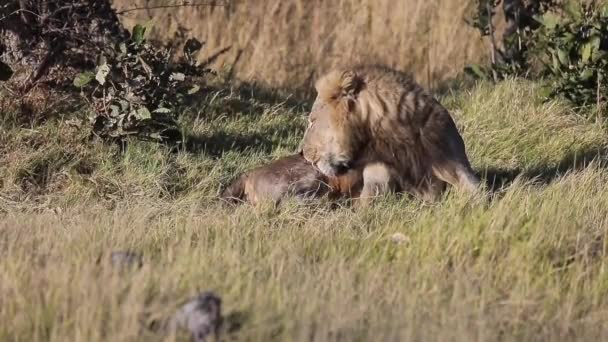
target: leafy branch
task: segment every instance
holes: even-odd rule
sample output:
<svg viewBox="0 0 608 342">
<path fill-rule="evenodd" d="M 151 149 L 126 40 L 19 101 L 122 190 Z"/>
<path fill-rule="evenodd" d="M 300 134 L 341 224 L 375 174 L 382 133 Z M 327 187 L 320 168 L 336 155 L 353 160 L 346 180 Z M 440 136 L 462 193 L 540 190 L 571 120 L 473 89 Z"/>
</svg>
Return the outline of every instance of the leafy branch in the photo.
<svg viewBox="0 0 608 342">
<path fill-rule="evenodd" d="M 187 98 L 199 92 L 205 76 L 212 73 L 206 63 L 198 64 L 195 57 L 204 44 L 195 39 L 189 39 L 184 46 L 182 54 L 177 62 L 173 62 L 173 56 L 170 49 L 156 47 L 148 43 L 145 38 L 148 27 L 136 24 L 128 40 L 118 43 L 115 47 L 107 49 L 99 56 L 95 70 L 80 73 L 74 78 L 73 85 L 80 88 L 94 110 L 91 120 L 93 133 L 102 138 L 112 140 L 123 140 L 128 136 L 157 141 L 175 143 L 181 141 L 181 135 L 176 121 L 179 106 L 183 104 Z"/>
</svg>

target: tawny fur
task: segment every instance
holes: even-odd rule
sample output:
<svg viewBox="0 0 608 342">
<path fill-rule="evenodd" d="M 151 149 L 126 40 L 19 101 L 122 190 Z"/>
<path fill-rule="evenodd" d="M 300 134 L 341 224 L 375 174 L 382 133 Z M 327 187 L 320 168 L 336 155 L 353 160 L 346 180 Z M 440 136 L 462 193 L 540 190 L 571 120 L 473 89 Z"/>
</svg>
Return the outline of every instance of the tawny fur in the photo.
<svg viewBox="0 0 608 342">
<path fill-rule="evenodd" d="M 409 192 L 427 200 L 437 199 L 447 183 L 469 192 L 476 192 L 480 182 L 471 168 L 465 149 L 464 142 L 447 110 L 420 86 L 405 74 L 388 68 L 377 66 L 359 66 L 330 72 L 319 80 L 316 85 L 318 95 L 309 117 L 309 124 L 301 145 L 304 157 L 315 165 L 326 175 L 334 176 L 345 168 L 359 168 L 363 170 L 363 193 L 378 193 L 377 172 L 368 172 L 376 176 L 367 179 L 365 170 L 366 165 L 376 167 L 380 164 L 389 176 L 381 188 Z"/>
<path fill-rule="evenodd" d="M 310 163 L 300 154 L 297 154 L 276 160 L 268 164 L 254 169 L 240 176 L 222 192 L 221 198 L 231 203 L 246 202 L 256 205 L 265 202 L 278 204 L 287 197 L 293 196 L 300 200 L 317 198 L 327 195 L 333 200 L 341 197 L 352 198 L 358 197 L 362 186 L 362 171 L 353 170 L 339 177 L 328 177 L 323 174 Z"/>
</svg>

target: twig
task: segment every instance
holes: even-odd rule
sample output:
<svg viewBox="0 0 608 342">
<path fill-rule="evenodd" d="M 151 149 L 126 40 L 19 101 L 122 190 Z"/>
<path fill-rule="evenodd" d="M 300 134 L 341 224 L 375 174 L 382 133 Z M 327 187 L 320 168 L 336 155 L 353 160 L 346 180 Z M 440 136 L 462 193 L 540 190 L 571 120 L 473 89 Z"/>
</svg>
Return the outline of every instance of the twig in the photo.
<svg viewBox="0 0 608 342">
<path fill-rule="evenodd" d="M 601 73 L 598 72 L 597 80 L 596 99 L 597 102 L 596 105 L 599 110 L 601 99 Z"/>
<path fill-rule="evenodd" d="M 490 1 L 488 1 L 486 6 L 487 10 L 488 20 L 488 26 L 490 38 L 491 50 L 491 55 L 490 53 L 492 67 L 492 71 L 494 82 L 498 82 L 498 77 L 497 73 L 495 69 L 496 63 L 496 45 L 494 33 L 494 29 L 492 21 L 492 6 Z"/>
<path fill-rule="evenodd" d="M 603 75 L 602 75 L 601 71 L 599 71 L 597 77 L 596 102 L 597 100 L 596 106 L 597 114 L 600 122 L 603 126 L 603 118 L 602 114 L 603 108 L 601 99 L 602 101 L 601 90 L 601 83 Z"/>
<path fill-rule="evenodd" d="M 241 57 L 243 53 L 243 49 L 239 49 L 236 54 L 235 58 L 231 66 L 230 65 L 230 69 L 227 74 L 226 79 L 231 80 L 233 80 L 232 79 L 236 66 L 240 60 Z M 314 73 L 314 70 L 311 74 L 310 78 L 312 81 L 312 77 Z"/>
<path fill-rule="evenodd" d="M 24 9 L 19 9 L 7 14 L 2 17 L 0 17 L 0 21 L 2 21 L 13 15 L 26 13 L 42 18 L 42 16 L 34 12 Z"/>
<path fill-rule="evenodd" d="M 199 66 L 204 68 L 212 63 L 218 58 L 225 53 L 231 49 L 231 47 L 230 45 L 226 47 L 219 50 L 207 58 L 201 63 L 200 62 Z"/>
<path fill-rule="evenodd" d="M 432 29 L 430 25 L 429 28 L 427 32 L 427 50 L 427 77 L 428 85 L 429 89 L 433 89 L 432 71 L 431 54 L 432 41 L 431 40 L 431 31 Z"/>
<path fill-rule="evenodd" d="M 221 4 L 211 3 L 196 3 L 194 4 L 184 3 L 182 4 L 165 5 L 153 6 L 147 6 L 135 7 L 116 12 L 117 15 L 123 15 L 130 12 L 144 10 L 165 9 L 169 8 L 190 7 L 200 7 L 204 6 L 217 7 L 223 7 L 226 5 L 222 3 Z"/>
<path fill-rule="evenodd" d="M 63 44 L 57 44 L 57 46 L 51 50 L 49 50 L 35 72 L 32 72 L 26 81 L 22 89 L 21 90 L 22 94 L 26 94 L 34 87 L 36 83 L 49 69 L 56 58 L 62 53 L 63 49 Z"/>
</svg>

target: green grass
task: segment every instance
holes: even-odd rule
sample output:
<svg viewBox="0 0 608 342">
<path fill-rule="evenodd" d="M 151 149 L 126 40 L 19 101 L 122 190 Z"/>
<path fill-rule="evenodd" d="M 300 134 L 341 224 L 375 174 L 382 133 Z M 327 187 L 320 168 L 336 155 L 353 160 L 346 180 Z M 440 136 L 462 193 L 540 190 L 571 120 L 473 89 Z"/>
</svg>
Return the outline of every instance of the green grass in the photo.
<svg viewBox="0 0 608 342">
<path fill-rule="evenodd" d="M 483 85 L 443 97 L 463 132 L 474 167 L 492 183 L 496 194 L 490 203 L 471 202 L 457 193 L 447 193 L 444 200 L 434 205 L 390 196 L 365 209 L 339 208 L 331 211 L 326 203 L 304 208 L 290 202 L 278 209 L 221 206 L 215 198 L 220 185 L 246 169 L 294 151 L 303 131 L 305 106 L 236 93 L 218 93 L 208 105 L 190 108 L 182 118 L 185 131 L 192 137 L 187 149 L 174 154 L 158 145 L 133 142 L 122 156 L 115 147 L 86 141 L 86 131 L 58 120 L 27 129 L 4 124 L 0 129 L 0 317 L 0 340 L 121 341 L 172 339 L 150 329 L 151 323 L 167 318 L 187 297 L 211 288 L 223 297 L 225 313 L 243 325 L 231 335 L 238 340 L 267 341 L 301 340 L 388 341 L 602 340 L 608 337 L 608 274 L 606 269 L 608 216 L 608 174 L 603 161 L 608 138 L 602 125 L 585 119 L 562 102 L 542 103 L 538 84 L 510 80 L 496 86 Z M 127 248 L 144 254 L 144 268 L 125 274 L 116 273 L 107 265 L 107 253 Z M 404 234 L 407 241 L 398 245 L 390 237 L 396 233 Z"/>
</svg>

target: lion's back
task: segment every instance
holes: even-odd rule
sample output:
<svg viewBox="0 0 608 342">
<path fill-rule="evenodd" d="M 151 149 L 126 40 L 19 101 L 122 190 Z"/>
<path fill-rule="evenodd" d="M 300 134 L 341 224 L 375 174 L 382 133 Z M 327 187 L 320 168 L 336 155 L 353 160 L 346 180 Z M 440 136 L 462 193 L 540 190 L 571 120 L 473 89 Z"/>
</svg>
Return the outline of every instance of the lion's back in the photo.
<svg viewBox="0 0 608 342">
<path fill-rule="evenodd" d="M 368 110 L 384 117 L 390 124 L 386 128 L 402 128 L 407 127 L 416 130 L 425 128 L 429 121 L 441 117 L 449 117 L 447 110 L 425 89 L 419 84 L 408 73 L 377 65 L 370 66 L 359 66 L 354 68 L 355 72 L 363 78 L 366 88 L 360 95 L 360 101 L 363 106 L 367 106 Z M 397 121 L 392 123 L 391 119 Z"/>
</svg>

